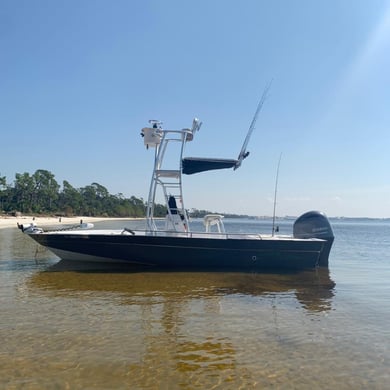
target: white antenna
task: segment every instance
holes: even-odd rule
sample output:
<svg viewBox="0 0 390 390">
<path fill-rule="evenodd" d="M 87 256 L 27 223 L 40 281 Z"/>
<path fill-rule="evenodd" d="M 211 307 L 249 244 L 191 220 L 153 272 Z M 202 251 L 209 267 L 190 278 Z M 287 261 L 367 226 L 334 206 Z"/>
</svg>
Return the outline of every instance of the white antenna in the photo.
<svg viewBox="0 0 390 390">
<path fill-rule="evenodd" d="M 265 89 L 259 102 L 254 116 L 247 134 L 236 162 L 234 169 L 235 170 L 240 167 L 242 162 L 249 154 L 246 150 L 248 144 L 251 136 L 256 124 L 257 118 L 267 97 L 267 95 L 272 83 L 272 79 L 270 83 L 269 83 Z"/>
<path fill-rule="evenodd" d="M 274 236 L 275 232 L 275 227 L 276 209 L 276 205 L 278 181 L 279 171 L 282 154 L 281 152 L 279 159 L 277 167 L 276 178 L 275 183 L 274 200 L 273 215 L 272 232 L 272 236 Z"/>
</svg>

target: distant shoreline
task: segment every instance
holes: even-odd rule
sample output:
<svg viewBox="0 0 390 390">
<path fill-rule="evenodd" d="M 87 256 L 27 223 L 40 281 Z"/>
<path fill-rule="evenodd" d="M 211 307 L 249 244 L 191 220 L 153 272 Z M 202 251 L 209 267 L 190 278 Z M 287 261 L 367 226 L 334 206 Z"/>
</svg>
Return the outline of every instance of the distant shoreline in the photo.
<svg viewBox="0 0 390 390">
<path fill-rule="evenodd" d="M 18 224 L 27 224 L 34 223 L 39 227 L 59 227 L 69 225 L 78 225 L 81 221 L 84 223 L 93 223 L 107 221 L 141 221 L 146 219 L 143 217 L 88 217 L 84 216 L 68 217 L 31 216 L 0 216 L 0 228 L 10 228 L 17 227 Z M 390 217 L 385 217 L 381 218 L 377 217 L 329 217 L 330 222 L 336 222 L 349 221 L 353 222 L 362 221 L 360 222 L 369 221 L 375 221 L 390 222 Z M 276 217 L 276 221 L 294 221 L 297 217 L 288 216 L 283 217 Z M 269 220 L 273 217 L 261 216 L 263 217 L 247 217 L 247 219 L 256 220 Z"/>
<path fill-rule="evenodd" d="M 0 216 L 0 228 L 8 228 L 17 227 L 18 224 L 23 224 L 27 225 L 31 223 L 35 223 L 38 227 L 53 226 L 58 226 L 67 225 L 78 224 L 82 221 L 84 223 L 90 223 L 106 221 L 135 220 L 142 220 L 145 218 L 132 218 L 98 217 L 87 217 L 83 216 L 71 217 L 55 217 L 33 216 L 18 216 L 20 217 L 6 216 L 7 217 Z"/>
</svg>

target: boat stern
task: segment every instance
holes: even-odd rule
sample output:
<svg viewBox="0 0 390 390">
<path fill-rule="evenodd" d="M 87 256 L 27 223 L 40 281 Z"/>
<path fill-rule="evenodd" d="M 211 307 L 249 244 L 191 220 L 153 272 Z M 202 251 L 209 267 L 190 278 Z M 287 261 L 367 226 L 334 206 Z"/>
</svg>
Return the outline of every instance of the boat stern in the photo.
<svg viewBox="0 0 390 390">
<path fill-rule="evenodd" d="M 318 238 L 326 241 L 321 252 L 318 264 L 319 266 L 328 267 L 330 251 L 334 240 L 334 234 L 328 218 L 324 213 L 317 211 L 309 211 L 300 216 L 295 222 L 293 228 L 293 236 L 296 238 L 308 239 L 309 238 Z"/>
</svg>

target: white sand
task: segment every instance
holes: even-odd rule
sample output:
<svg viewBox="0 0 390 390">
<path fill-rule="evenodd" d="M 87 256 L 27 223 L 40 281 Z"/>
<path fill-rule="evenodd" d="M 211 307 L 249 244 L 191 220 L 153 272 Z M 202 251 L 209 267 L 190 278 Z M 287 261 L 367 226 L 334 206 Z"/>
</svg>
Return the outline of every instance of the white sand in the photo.
<svg viewBox="0 0 390 390">
<path fill-rule="evenodd" d="M 30 216 L 12 217 L 9 216 L 5 217 L 0 217 L 0 229 L 3 228 L 15 227 L 16 229 L 18 223 L 27 225 L 33 222 L 39 227 L 50 226 L 56 226 L 61 227 L 61 225 L 70 225 L 79 224 L 81 220 L 85 223 L 92 223 L 100 221 L 119 220 L 130 220 L 133 218 L 119 218 L 85 217 L 36 217 Z"/>
</svg>

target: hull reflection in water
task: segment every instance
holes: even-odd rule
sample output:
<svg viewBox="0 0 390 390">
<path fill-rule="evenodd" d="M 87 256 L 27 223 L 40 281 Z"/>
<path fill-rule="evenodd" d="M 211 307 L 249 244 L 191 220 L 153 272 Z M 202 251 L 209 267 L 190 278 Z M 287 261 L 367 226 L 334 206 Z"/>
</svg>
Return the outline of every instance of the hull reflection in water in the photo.
<svg viewBox="0 0 390 390">
<path fill-rule="evenodd" d="M 318 360 L 318 349 L 321 345 L 322 356 L 332 356 L 331 351 L 320 339 L 313 344 L 309 342 L 314 328 L 321 325 L 318 321 L 331 309 L 335 283 L 330 279 L 328 269 L 284 274 L 264 273 L 157 272 L 129 272 L 119 267 L 113 272 L 99 265 L 67 263 L 62 261 L 47 270 L 32 275 L 27 282 L 28 294 L 48 302 L 52 310 L 37 314 L 37 319 L 46 331 L 38 336 L 40 346 L 50 341 L 58 352 L 58 345 L 64 346 L 61 356 L 76 378 L 81 374 L 83 388 L 94 388 L 98 382 L 101 388 L 174 389 L 183 388 L 200 389 L 219 388 L 224 389 L 280 387 L 293 383 L 299 384 L 303 377 L 297 378 L 297 374 L 308 361 L 315 363 L 311 377 L 315 382 L 323 371 L 323 361 Z M 81 371 L 93 373 L 93 378 L 82 376 Z M 55 374 L 58 379 L 58 370 L 51 370 Z"/>
<path fill-rule="evenodd" d="M 44 271 L 33 276 L 30 281 L 30 287 L 43 289 L 54 294 L 66 295 L 84 291 L 114 293 L 121 294 L 123 303 L 132 303 L 133 298 L 177 295 L 183 301 L 197 297 L 205 297 L 222 296 L 236 294 L 268 297 L 273 294 L 288 293 L 294 295 L 303 307 L 307 310 L 317 312 L 331 309 L 331 303 L 334 293 L 335 282 L 331 279 L 327 268 L 322 268 L 297 272 L 271 273 L 250 273 L 228 272 L 221 273 L 203 272 L 135 272 L 133 266 L 130 270 L 124 265 L 118 264 L 114 266 L 109 264 L 75 262 L 62 260 Z"/>
</svg>

